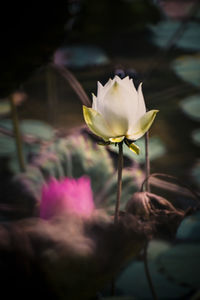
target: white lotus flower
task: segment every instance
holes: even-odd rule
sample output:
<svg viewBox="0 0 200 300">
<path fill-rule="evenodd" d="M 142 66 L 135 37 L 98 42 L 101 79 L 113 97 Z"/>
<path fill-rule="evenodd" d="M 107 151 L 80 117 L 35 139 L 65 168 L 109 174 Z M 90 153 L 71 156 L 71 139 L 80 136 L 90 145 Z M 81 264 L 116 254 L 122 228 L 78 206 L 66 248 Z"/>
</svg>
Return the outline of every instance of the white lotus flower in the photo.
<svg viewBox="0 0 200 300">
<path fill-rule="evenodd" d="M 138 90 L 136 90 L 132 80 L 128 76 L 122 79 L 115 75 L 114 80 L 110 79 L 104 86 L 98 81 L 98 85 L 97 98 L 93 93 L 93 101 L 92 108 L 89 108 L 83 105 L 83 112 L 85 121 L 92 132 L 103 139 L 106 142 L 118 143 L 124 140 L 131 150 L 138 154 L 139 152 L 139 147 L 132 142 L 143 136 L 148 130 L 152 124 L 158 111 L 159 110 L 153 110 L 146 112 L 146 109 L 142 91 L 142 84 L 139 85 Z"/>
</svg>

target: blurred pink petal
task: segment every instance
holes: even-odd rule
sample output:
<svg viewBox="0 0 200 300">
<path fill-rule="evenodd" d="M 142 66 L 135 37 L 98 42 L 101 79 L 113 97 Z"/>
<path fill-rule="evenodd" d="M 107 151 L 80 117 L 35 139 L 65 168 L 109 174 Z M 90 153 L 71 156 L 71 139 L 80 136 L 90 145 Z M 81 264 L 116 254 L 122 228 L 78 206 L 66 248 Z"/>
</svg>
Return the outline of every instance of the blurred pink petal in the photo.
<svg viewBox="0 0 200 300">
<path fill-rule="evenodd" d="M 90 181 L 88 177 L 84 176 L 78 179 L 66 178 L 60 181 L 54 178 L 51 178 L 48 184 L 45 184 L 42 189 L 42 193 L 40 209 L 40 217 L 44 219 L 49 219 L 55 216 L 63 214 L 75 214 L 79 216 L 88 217 L 91 215 L 95 207 L 94 205 L 93 198 Z"/>
<path fill-rule="evenodd" d="M 197 0 L 184 0 L 186 1 L 180 0 L 162 0 L 158 2 L 160 7 L 169 18 L 180 20 L 186 18 L 187 18 L 192 11 L 197 2 Z"/>
</svg>

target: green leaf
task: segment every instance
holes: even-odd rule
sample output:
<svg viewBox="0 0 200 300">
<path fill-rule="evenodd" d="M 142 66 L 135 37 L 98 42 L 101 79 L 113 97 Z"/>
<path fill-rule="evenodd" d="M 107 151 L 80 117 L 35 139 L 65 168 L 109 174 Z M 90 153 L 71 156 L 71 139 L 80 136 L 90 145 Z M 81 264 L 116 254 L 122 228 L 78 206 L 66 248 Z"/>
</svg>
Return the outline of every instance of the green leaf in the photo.
<svg viewBox="0 0 200 300">
<path fill-rule="evenodd" d="M 27 134 L 29 134 L 35 137 L 46 141 L 47 140 L 52 140 L 54 136 L 54 131 L 52 127 L 48 124 L 41 121 L 35 120 L 23 120 L 22 122 L 21 120 L 20 126 L 21 132 L 26 135 Z"/>
<path fill-rule="evenodd" d="M 191 137 L 192 135 L 192 139 L 195 145 L 196 144 L 198 146 L 200 146 L 200 128 L 197 129 L 193 131 L 192 132 Z"/>
<path fill-rule="evenodd" d="M 150 41 L 154 44 L 162 48 L 165 48 L 174 35 L 177 30 L 182 26 L 181 22 L 177 21 L 174 21 L 169 20 L 165 21 L 161 21 L 155 25 L 150 25 L 149 28 L 152 34 L 150 38 Z M 188 50 L 199 51 L 200 49 L 200 40 L 199 38 L 200 26 L 198 22 L 187 22 L 187 26 L 181 36 L 174 41 L 174 43 L 177 47 Z"/>
<path fill-rule="evenodd" d="M 0 157 L 7 156 L 12 156 L 16 154 L 16 146 L 14 138 L 7 136 L 5 136 L 1 135 L 0 138 Z"/>
<path fill-rule="evenodd" d="M 168 242 L 160 240 L 153 240 L 149 242 L 148 249 L 148 260 L 151 261 L 155 261 L 156 258 L 162 253 L 171 248 L 171 244 L 168 243 Z"/>
<path fill-rule="evenodd" d="M 200 212 L 198 212 L 186 218 L 181 222 L 181 223 L 177 231 L 176 237 L 181 240 L 200 241 Z"/>
<path fill-rule="evenodd" d="M 48 124 L 45 123 L 41 121 L 35 120 L 24 120 L 20 122 L 20 126 L 21 134 L 27 135 L 31 135 L 37 138 L 44 140 L 51 140 L 54 136 L 54 131 L 52 127 Z M 4 128 L 12 131 L 13 129 L 13 125 L 11 120 L 9 119 L 2 119 L 4 120 L 0 120 L 0 126 L 2 126 Z"/>
<path fill-rule="evenodd" d="M 178 76 L 185 81 L 188 82 L 196 87 L 200 87 L 200 55 L 184 55 L 186 56 L 182 56 L 173 61 L 172 66 L 172 68 L 176 74 Z"/>
<path fill-rule="evenodd" d="M 143 300 L 148 299 L 152 299 L 152 295 L 149 287 L 144 268 L 144 262 L 134 261 L 121 273 L 116 282 L 116 289 L 123 295 L 132 295 L 139 299 Z M 189 288 L 181 287 L 173 283 L 168 280 L 161 274 L 157 271 L 157 267 L 153 262 L 149 263 L 150 272 L 155 289 L 159 299 L 180 299 L 189 292 Z"/>
<path fill-rule="evenodd" d="M 193 167 L 192 166 L 191 175 L 195 183 L 200 187 L 200 160 L 197 160 Z"/>
<path fill-rule="evenodd" d="M 11 108 L 10 103 L 8 100 L 3 100 L 5 101 L 0 101 L 0 115 L 1 117 L 7 115 L 11 112 Z"/>
<path fill-rule="evenodd" d="M 200 244 L 192 243 L 188 244 L 184 243 L 184 244 L 177 245 L 168 250 L 160 255 L 157 260 L 156 264 L 157 264 L 158 269 L 162 269 L 162 273 L 167 277 L 179 284 L 183 284 L 188 286 L 192 288 L 200 288 Z"/>
<path fill-rule="evenodd" d="M 183 112 L 189 117 L 193 120 L 196 121 L 200 121 L 200 94 L 195 94 L 197 95 L 190 96 L 186 98 L 180 102 L 180 106 Z"/>
<path fill-rule="evenodd" d="M 69 46 L 60 48 L 56 51 L 55 56 L 55 63 L 56 61 L 57 56 L 59 60 L 59 64 L 73 68 L 77 69 L 78 68 L 84 68 L 88 66 L 95 66 L 108 64 L 109 60 L 107 56 L 101 48 L 94 46 L 88 46 L 79 45 L 75 46 Z"/>
</svg>

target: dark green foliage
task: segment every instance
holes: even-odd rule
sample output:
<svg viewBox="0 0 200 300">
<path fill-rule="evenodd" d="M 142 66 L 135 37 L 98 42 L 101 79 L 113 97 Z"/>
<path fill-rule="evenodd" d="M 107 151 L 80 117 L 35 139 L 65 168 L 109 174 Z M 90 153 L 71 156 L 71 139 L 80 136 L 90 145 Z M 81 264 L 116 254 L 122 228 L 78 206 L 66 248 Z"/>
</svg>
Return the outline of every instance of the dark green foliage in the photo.
<svg viewBox="0 0 200 300">
<path fill-rule="evenodd" d="M 169 44 L 171 40 L 174 36 L 180 29 L 182 25 L 183 24 L 179 21 L 174 21 L 169 20 L 165 21 L 162 21 L 155 25 L 150 25 L 149 28 L 151 32 L 150 41 L 157 46 L 164 48 Z M 200 26 L 198 22 L 188 22 L 186 27 L 182 27 L 183 28 L 181 32 L 177 37 L 174 43 L 177 48 L 193 51 L 199 51 L 200 47 L 200 43 L 199 34 Z"/>
<path fill-rule="evenodd" d="M 200 58 L 199 54 L 194 54 L 196 55 L 187 55 L 179 57 L 175 60 L 174 60 L 172 64 L 172 68 L 175 72 L 178 77 L 196 87 L 200 87 Z M 200 42 L 200 39 L 198 39 L 199 40 Z"/>
<path fill-rule="evenodd" d="M 198 212 L 184 219 L 180 225 L 177 231 L 177 236 L 176 234 L 177 239 L 184 241 L 182 240 L 184 240 L 196 242 L 200 242 L 200 212 Z"/>
<path fill-rule="evenodd" d="M 200 100 L 200 95 L 198 94 L 194 95 L 193 95 L 186 98 L 180 102 L 180 106 L 183 112 L 189 117 L 193 120 L 196 121 L 200 121 L 200 103 L 199 98 Z M 200 71 L 199 74 L 200 76 Z"/>
<path fill-rule="evenodd" d="M 4 100 L 0 102 L 0 117 L 4 116 L 10 113 L 11 109 L 10 102 L 8 100 Z"/>
<path fill-rule="evenodd" d="M 159 256 L 156 263 L 158 268 L 161 269 L 163 274 L 174 282 L 180 285 L 183 284 L 194 289 L 198 289 L 200 285 L 200 244 L 192 243 L 183 243 L 175 246 L 163 253 Z"/>
<path fill-rule="evenodd" d="M 159 299 L 183 299 L 190 299 L 188 296 L 194 294 L 198 291 L 200 284 L 200 212 L 199 211 L 194 214 L 185 218 L 180 225 L 177 231 L 176 239 L 173 243 L 159 240 L 154 240 L 150 242 L 148 249 L 148 261 L 151 275 L 155 290 Z M 119 294 L 126 295 L 132 295 L 141 299 L 152 299 L 151 295 L 144 271 L 144 267 L 143 262 L 134 260 L 120 275 L 117 281 L 117 289 Z"/>
<path fill-rule="evenodd" d="M 43 144 L 51 141 L 54 137 L 54 133 L 53 128 L 49 125 L 43 122 L 35 120 L 23 120 L 20 124 L 20 130 L 22 137 L 26 136 L 30 139 L 22 138 L 23 148 L 23 153 L 26 164 L 30 161 L 30 157 L 38 153 Z M 9 158 L 8 166 L 10 171 L 14 173 L 19 172 L 19 164 L 17 156 L 16 148 L 16 144 L 14 138 L 12 137 L 13 127 L 12 121 L 9 119 L 0 120 L 0 127 L 6 130 L 11 133 L 12 136 L 0 135 L 0 158 L 4 159 L 5 158 Z"/>
<path fill-rule="evenodd" d="M 122 272 L 117 281 L 117 288 L 120 294 L 125 295 L 131 295 L 139 299 L 143 300 L 148 299 L 153 299 L 149 288 L 144 269 L 144 263 L 141 261 L 137 261 L 135 260 Z M 159 299 L 163 300 L 166 299 L 179 299 L 188 293 L 189 289 L 187 288 L 181 287 L 173 283 L 166 279 L 163 275 L 159 273 L 156 266 L 154 262 L 150 261 L 149 265 L 153 283 Z"/>
</svg>

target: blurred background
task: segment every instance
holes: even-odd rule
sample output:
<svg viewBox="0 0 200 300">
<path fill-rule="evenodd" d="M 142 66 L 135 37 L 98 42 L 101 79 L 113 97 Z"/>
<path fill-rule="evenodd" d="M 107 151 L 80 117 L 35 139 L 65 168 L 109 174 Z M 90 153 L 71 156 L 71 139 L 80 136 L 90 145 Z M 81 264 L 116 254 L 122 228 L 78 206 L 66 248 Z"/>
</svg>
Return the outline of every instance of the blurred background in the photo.
<svg viewBox="0 0 200 300">
<path fill-rule="evenodd" d="M 152 172 L 163 172 L 175 175 L 197 188 L 200 184 L 200 164 L 199 157 L 200 135 L 199 123 L 200 119 L 199 89 L 200 85 L 200 20 L 199 1 L 195 0 L 109 0 L 94 1 L 90 0 L 69 0 L 51 4 L 46 7 L 39 6 L 35 4 L 19 5 L 2 4 L 1 13 L 1 38 L 0 61 L 1 68 L 0 83 L 0 126 L 1 130 L 0 141 L 0 155 L 3 164 L 5 156 L 13 155 L 10 149 L 9 140 L 12 128 L 9 120 L 10 116 L 8 96 L 15 92 L 22 93 L 15 101 L 19 120 L 23 123 L 23 127 L 27 134 L 32 131 L 42 132 L 41 125 L 46 132 L 52 128 L 67 131 L 84 124 L 82 113 L 82 104 L 70 75 L 74 75 L 91 99 L 91 92 L 96 93 L 97 80 L 104 83 L 115 74 L 132 76 L 136 86 L 142 81 L 145 100 L 148 109 L 159 109 L 160 111 L 150 131 L 150 145 L 151 167 Z M 52 67 L 52 63 L 67 70 L 65 74 Z M 17 172 L 16 166 L 9 165 L 11 172 Z"/>
<path fill-rule="evenodd" d="M 80 127 L 85 126 L 82 111 L 82 104 L 91 102 L 91 93 L 97 94 L 97 80 L 104 84 L 116 74 L 122 77 L 127 75 L 133 78 L 136 87 L 143 81 L 143 92 L 147 109 L 158 109 L 159 112 L 150 130 L 149 151 L 152 172 L 160 172 L 177 176 L 182 183 L 189 185 L 193 192 L 200 189 L 200 125 L 200 0 L 67 0 L 55 2 L 48 2 L 48 6 L 41 3 L 1 3 L 0 16 L 0 193 L 0 223 L 12 232 L 10 254 L 14 253 L 13 262 L 4 250 L 4 244 L 7 240 L 0 230 L 3 253 L 1 261 L 3 285 L 6 292 L 10 291 L 10 277 L 17 286 L 26 286 L 26 279 L 33 288 L 33 296 L 38 293 L 34 280 L 25 273 L 24 279 L 17 275 L 26 258 L 27 248 L 23 246 L 24 241 L 12 224 L 13 220 L 19 220 L 35 216 L 41 200 L 41 187 L 51 177 L 62 178 L 66 176 L 79 177 L 86 174 L 90 177 L 96 206 L 105 208 L 107 213 L 113 214 L 116 197 L 116 169 L 117 161 L 116 148 L 108 148 L 96 145 L 96 140 Z M 199 251 L 199 239 L 200 218 L 199 213 L 183 221 L 176 234 L 176 246 L 155 240 L 149 247 L 151 272 L 159 299 L 187 299 L 197 291 L 197 296 L 190 299 L 199 299 L 199 272 L 200 268 Z M 144 178 L 145 147 L 144 138 L 137 141 L 142 153 L 137 156 L 124 147 L 125 167 L 123 173 L 123 191 L 121 205 L 122 211 L 135 191 L 138 191 Z M 117 279 L 117 295 L 133 295 L 141 299 L 152 299 L 145 275 L 143 262 L 140 256 Z M 165 197 L 183 209 L 197 205 L 194 198 L 188 197 L 188 192 L 177 187 L 157 182 L 157 187 L 176 192 L 175 202 L 172 197 Z M 170 219 L 165 219 L 166 224 L 172 227 L 170 234 L 162 225 L 159 232 L 167 235 L 167 242 L 177 231 Z M 158 268 L 153 262 L 158 255 L 169 248 L 169 258 L 159 260 Z M 84 287 L 87 280 L 83 268 L 80 279 Z M 15 262 L 15 247 L 21 254 L 21 260 Z M 166 278 L 157 271 L 165 267 Z M 37 227 L 40 246 L 41 226 Z M 162 213 L 167 207 L 161 205 L 161 219 L 163 223 Z M 167 279 L 175 277 L 175 284 Z M 69 278 L 77 285 L 70 273 Z M 74 259 L 76 267 L 80 263 Z M 61 280 L 69 277 L 61 275 Z M 43 234 L 46 242 L 45 229 Z M 186 240 L 188 244 L 180 243 Z M 110 295 L 110 290 L 104 293 Z M 97 295 L 95 299 L 102 299 Z"/>
</svg>

